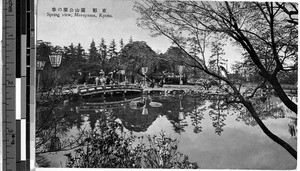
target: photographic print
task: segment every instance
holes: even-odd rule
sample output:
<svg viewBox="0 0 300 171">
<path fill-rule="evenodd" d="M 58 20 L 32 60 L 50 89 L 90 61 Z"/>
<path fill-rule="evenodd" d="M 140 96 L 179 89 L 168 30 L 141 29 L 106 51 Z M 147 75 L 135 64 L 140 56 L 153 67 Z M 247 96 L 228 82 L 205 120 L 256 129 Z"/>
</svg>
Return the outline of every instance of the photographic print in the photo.
<svg viewBox="0 0 300 171">
<path fill-rule="evenodd" d="M 37 168 L 137 168 L 198 169 L 249 169 L 290 170 L 297 168 L 297 110 L 298 44 L 298 4 L 294 2 L 283 2 L 197 1 L 117 0 L 36 0 L 36 91 L 35 152 Z"/>
</svg>

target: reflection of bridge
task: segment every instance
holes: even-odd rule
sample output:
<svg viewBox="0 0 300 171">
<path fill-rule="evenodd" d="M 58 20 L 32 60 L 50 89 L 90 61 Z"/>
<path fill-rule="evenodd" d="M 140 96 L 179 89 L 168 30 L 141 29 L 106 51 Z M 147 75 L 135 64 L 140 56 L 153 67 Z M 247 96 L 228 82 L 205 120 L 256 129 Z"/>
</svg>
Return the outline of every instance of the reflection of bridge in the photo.
<svg viewBox="0 0 300 171">
<path fill-rule="evenodd" d="M 111 94 L 115 93 L 124 94 L 131 94 L 142 93 L 143 91 L 142 87 L 138 85 L 126 84 L 128 85 L 97 85 L 99 86 L 93 85 L 80 85 L 69 87 L 71 88 L 67 87 L 63 88 L 63 94 L 69 94 L 73 93 L 74 94 L 78 94 L 82 96 L 87 96 L 101 94 Z"/>
<path fill-rule="evenodd" d="M 79 108 L 79 111 L 84 113 L 87 114 L 93 114 L 98 111 L 100 111 L 106 109 L 106 110 L 111 109 L 123 108 L 127 105 L 132 101 L 140 101 L 141 99 L 141 97 L 135 97 L 137 98 L 126 99 L 118 101 L 108 102 L 87 102 L 83 104 L 84 105 Z"/>
</svg>

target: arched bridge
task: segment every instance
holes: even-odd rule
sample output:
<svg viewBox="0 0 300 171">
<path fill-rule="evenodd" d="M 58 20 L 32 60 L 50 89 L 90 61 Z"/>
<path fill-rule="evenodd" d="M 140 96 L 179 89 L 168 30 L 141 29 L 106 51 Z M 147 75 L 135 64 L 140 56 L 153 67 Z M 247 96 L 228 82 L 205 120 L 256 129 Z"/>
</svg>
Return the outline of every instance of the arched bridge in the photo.
<svg viewBox="0 0 300 171">
<path fill-rule="evenodd" d="M 127 85 L 97 85 L 99 86 L 93 85 L 80 85 L 69 87 L 65 87 L 63 90 L 63 94 L 78 94 L 82 96 L 87 96 L 101 94 L 111 94 L 115 93 L 126 94 L 132 94 L 141 93 L 143 92 L 143 88 L 141 86 L 137 85 L 129 84 L 125 84 Z"/>
</svg>

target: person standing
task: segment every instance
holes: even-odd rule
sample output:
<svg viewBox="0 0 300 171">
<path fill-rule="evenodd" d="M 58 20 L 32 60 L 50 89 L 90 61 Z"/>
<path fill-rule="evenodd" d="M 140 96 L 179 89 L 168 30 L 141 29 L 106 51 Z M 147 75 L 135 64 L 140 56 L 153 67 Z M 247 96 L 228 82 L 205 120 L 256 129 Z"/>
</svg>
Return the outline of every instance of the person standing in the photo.
<svg viewBox="0 0 300 171">
<path fill-rule="evenodd" d="M 99 77 L 97 76 L 96 75 L 95 80 L 96 86 L 98 86 L 99 82 Z"/>
</svg>

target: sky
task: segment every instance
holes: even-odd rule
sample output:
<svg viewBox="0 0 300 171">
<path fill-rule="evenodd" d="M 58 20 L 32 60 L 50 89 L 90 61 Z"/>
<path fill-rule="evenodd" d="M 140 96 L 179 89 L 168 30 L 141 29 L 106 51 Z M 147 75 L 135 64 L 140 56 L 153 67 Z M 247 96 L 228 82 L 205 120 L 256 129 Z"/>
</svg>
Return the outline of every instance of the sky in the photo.
<svg viewBox="0 0 300 171">
<path fill-rule="evenodd" d="M 79 0 L 38 0 L 38 9 L 37 38 L 41 40 L 50 41 L 54 45 L 69 45 L 72 43 L 76 44 L 81 43 L 84 48 L 88 49 L 93 39 L 99 45 L 101 38 L 104 38 L 108 45 L 114 38 L 119 48 L 119 42 L 122 37 L 125 44 L 128 43 L 130 37 L 132 36 L 133 41 L 146 41 L 149 46 L 155 51 L 159 50 L 164 52 L 171 44 L 168 39 L 161 37 L 154 38 L 150 36 L 148 31 L 140 28 L 136 26 L 136 19 L 139 14 L 132 10 L 134 4 L 133 0 Z M 48 13 L 53 13 L 52 10 L 53 7 L 57 8 L 62 7 L 77 9 L 85 8 L 85 13 L 88 14 L 93 13 L 93 8 L 97 8 L 97 14 L 102 13 L 102 9 L 106 9 L 106 13 L 111 15 L 113 18 L 78 17 L 72 16 L 74 17 L 49 17 Z"/>
<path fill-rule="evenodd" d="M 162 36 L 160 37 L 152 37 L 149 31 L 141 28 L 136 25 L 136 20 L 139 16 L 139 14 L 132 10 L 134 5 L 134 0 L 54 0 L 37 0 L 37 40 L 50 41 L 53 45 L 68 46 L 72 43 L 75 45 L 81 44 L 85 50 L 88 50 L 93 39 L 98 47 L 103 37 L 107 45 L 114 39 L 115 39 L 118 48 L 121 37 L 126 45 L 128 42 L 130 37 L 132 37 L 133 41 L 145 41 L 154 51 L 164 53 L 172 44 L 168 38 Z M 225 52 L 224 59 L 228 59 L 229 67 L 236 61 L 239 61 L 241 56 L 237 49 L 232 47 L 231 45 L 225 46 Z M 74 11 L 70 12 L 71 7 L 74 9 L 79 8 L 81 14 L 96 14 L 97 17 L 79 17 L 74 15 Z M 57 12 L 59 8 L 68 8 L 66 13 L 72 14 L 74 17 L 65 17 L 61 15 L 65 12 Z M 107 14 L 111 15 L 113 17 L 100 18 L 98 14 L 103 12 L 101 11 L 105 9 Z M 81 8 L 85 8 L 85 13 L 81 13 Z M 97 12 L 93 13 L 93 8 L 97 8 Z M 58 18 L 55 14 L 60 14 Z M 55 13 L 53 10 L 55 7 Z"/>
</svg>

